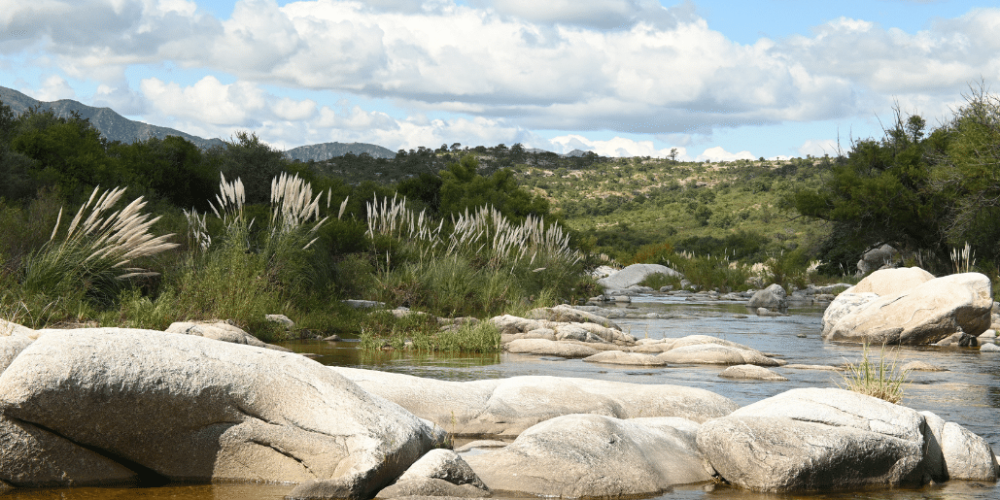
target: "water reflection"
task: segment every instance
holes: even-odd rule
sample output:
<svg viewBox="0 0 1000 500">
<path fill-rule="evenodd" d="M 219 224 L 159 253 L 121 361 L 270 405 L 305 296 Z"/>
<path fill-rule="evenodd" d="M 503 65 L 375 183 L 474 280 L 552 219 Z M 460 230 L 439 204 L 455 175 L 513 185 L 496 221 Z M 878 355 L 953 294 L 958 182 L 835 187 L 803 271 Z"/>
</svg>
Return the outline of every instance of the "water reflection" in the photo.
<svg viewBox="0 0 1000 500">
<path fill-rule="evenodd" d="M 196 485 L 185 484 L 148 488 L 92 488 L 46 489 L 16 489 L 0 496 L 4 500 L 49 500 L 54 499 L 67 500 L 194 500 L 281 500 L 295 487 L 292 485 L 240 484 L 218 484 Z"/>
</svg>

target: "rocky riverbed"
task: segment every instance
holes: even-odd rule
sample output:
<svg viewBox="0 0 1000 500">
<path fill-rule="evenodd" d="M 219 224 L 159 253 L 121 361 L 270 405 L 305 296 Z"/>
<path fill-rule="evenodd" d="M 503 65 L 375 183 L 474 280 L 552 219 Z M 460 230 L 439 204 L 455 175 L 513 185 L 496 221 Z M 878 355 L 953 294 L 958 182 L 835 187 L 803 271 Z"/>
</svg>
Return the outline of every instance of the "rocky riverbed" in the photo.
<svg viewBox="0 0 1000 500">
<path fill-rule="evenodd" d="M 540 308 L 524 318 L 493 318 L 504 333 L 507 351 L 501 355 L 453 358 L 406 352 L 360 353 L 352 342 L 287 343 L 284 348 L 317 354 L 321 364 L 272 346 L 259 346 L 221 324 L 176 326 L 175 333 L 97 329 L 34 331 L 6 324 L 0 342 L 0 418 L 4 449 L 0 477 L 22 499 L 45 493 L 23 487 L 156 484 L 166 481 L 255 481 L 295 483 L 281 494 L 294 498 L 389 498 L 414 495 L 479 497 L 517 495 L 691 497 L 758 492 L 812 493 L 831 490 L 879 490 L 878 499 L 945 490 L 986 498 L 996 492 L 997 391 L 996 353 L 959 347 L 909 347 L 899 351 L 899 362 L 919 361 L 903 407 L 838 389 L 838 368 L 858 357 L 860 347 L 821 340 L 823 308 L 788 309 L 782 316 L 746 315 L 746 304 L 719 300 L 691 301 L 680 295 L 639 296 L 610 318 L 596 317 L 605 308 Z M 456 438 L 487 440 L 445 452 Z M 574 353 L 552 348 L 574 346 Z"/>
</svg>

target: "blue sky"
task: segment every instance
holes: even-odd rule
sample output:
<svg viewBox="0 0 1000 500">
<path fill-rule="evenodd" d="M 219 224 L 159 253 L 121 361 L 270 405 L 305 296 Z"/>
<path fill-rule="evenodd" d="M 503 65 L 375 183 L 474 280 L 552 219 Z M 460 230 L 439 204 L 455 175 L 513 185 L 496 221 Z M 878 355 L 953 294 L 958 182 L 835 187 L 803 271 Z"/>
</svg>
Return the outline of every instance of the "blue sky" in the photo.
<svg viewBox="0 0 1000 500">
<path fill-rule="evenodd" d="M 897 0 L 810 2 L 787 0 L 744 1 L 570 0 L 319 0 L 294 2 L 266 0 L 50 0 L 35 2 L 0 0 L 0 83 L 44 101 L 69 98 L 114 109 L 127 117 L 208 137 L 229 138 L 236 130 L 249 130 L 279 148 L 334 141 L 375 143 L 393 149 L 460 143 L 467 145 L 515 143 L 561 152 L 577 148 L 609 155 L 666 156 L 672 147 L 691 160 L 823 155 L 848 146 L 850 138 L 878 136 L 896 101 L 906 113 L 922 114 L 931 124 L 945 123 L 969 86 L 983 80 L 995 91 L 1000 73 L 1000 10 L 984 2 Z"/>
</svg>

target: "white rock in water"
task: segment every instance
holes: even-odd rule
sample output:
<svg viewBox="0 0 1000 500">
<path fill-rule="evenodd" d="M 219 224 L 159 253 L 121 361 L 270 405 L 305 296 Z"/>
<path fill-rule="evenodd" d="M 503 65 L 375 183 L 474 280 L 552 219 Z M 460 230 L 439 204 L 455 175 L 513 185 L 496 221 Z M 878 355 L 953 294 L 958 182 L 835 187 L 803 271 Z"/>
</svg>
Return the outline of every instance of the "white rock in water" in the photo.
<svg viewBox="0 0 1000 500">
<path fill-rule="evenodd" d="M 546 421 L 527 429 L 511 444 L 500 450 L 469 457 L 468 463 L 491 489 L 541 496 L 618 498 L 628 496 L 650 496 L 669 490 L 672 486 L 710 481 L 714 473 L 698 449 L 695 437 L 698 424 L 687 420 L 674 418 L 643 418 L 624 420 L 602 415 L 567 415 Z"/>
<path fill-rule="evenodd" d="M 896 294 L 883 296 L 842 317 L 827 334 L 826 339 L 835 341 L 879 344 L 886 343 L 891 344 L 926 345 L 935 343 L 961 329 L 966 334 L 977 336 L 989 328 L 992 303 L 990 279 L 979 273 L 963 273 L 933 279 L 909 290 Z"/>
<path fill-rule="evenodd" d="M 636 384 L 580 378 L 536 376 L 522 376 L 503 379 L 457 382 L 437 380 L 384 372 L 341 367 L 328 367 L 356 382 L 363 388 L 402 406 L 416 415 L 434 422 L 457 436 L 516 436 L 533 425 L 562 415 L 577 414 L 603 414 L 625 419 L 646 416 L 682 417 L 698 422 L 726 415 L 738 407 L 732 400 L 703 389 L 663 384 Z"/>
<path fill-rule="evenodd" d="M 653 274 L 662 274 L 669 277 L 683 277 L 682 274 L 668 267 L 657 264 L 633 264 L 605 278 L 598 279 L 597 283 L 607 289 L 616 290 L 621 290 L 640 283 Z"/>
<path fill-rule="evenodd" d="M 128 470 L 133 463 L 164 478 L 191 481 L 260 481 L 303 483 L 319 480 L 338 487 L 346 498 L 367 498 L 406 469 L 414 461 L 445 438 L 445 433 L 399 407 L 361 389 L 358 385 L 318 363 L 296 354 L 209 340 L 198 336 L 125 329 L 85 329 L 46 333 L 22 351 L 0 375 L 0 416 L 21 429 L 15 442 L 5 442 L 0 465 L 0 479 L 20 487 L 52 483 L 53 472 L 64 471 L 60 484 L 120 484 L 123 475 L 113 470 L 115 463 Z M 32 439 L 48 450 L 78 450 L 70 453 L 50 456 L 40 469 Z M 106 476 L 96 473 L 103 466 Z"/>
</svg>

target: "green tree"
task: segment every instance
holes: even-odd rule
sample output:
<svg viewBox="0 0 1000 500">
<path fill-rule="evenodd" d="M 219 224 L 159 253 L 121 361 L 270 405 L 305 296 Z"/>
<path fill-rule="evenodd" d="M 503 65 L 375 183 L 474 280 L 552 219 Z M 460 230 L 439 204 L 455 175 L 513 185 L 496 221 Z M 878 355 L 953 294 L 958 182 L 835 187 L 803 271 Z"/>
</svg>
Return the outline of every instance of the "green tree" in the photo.
<svg viewBox="0 0 1000 500">
<path fill-rule="evenodd" d="M 282 152 L 260 141 L 254 132 L 238 131 L 233 139 L 227 142 L 225 150 L 213 152 L 220 157 L 220 170 L 229 179 L 241 178 L 246 192 L 246 202 L 250 204 L 265 203 L 269 201 L 271 180 L 285 170 L 288 163 Z"/>
<path fill-rule="evenodd" d="M 831 168 L 831 176 L 822 188 L 801 190 L 792 195 L 790 202 L 800 213 L 832 222 L 834 226 L 824 247 L 824 258 L 834 267 L 852 268 L 858 257 L 866 248 L 886 243 L 904 251 L 929 250 L 941 262 L 946 261 L 949 249 L 944 232 L 949 203 L 933 185 L 931 173 L 938 159 L 935 147 L 941 144 L 943 131 L 919 142 L 911 139 L 918 136 L 916 128 L 907 129 L 908 125 L 918 123 L 913 120 L 903 120 L 897 109 L 894 127 L 887 130 L 882 140 L 869 139 L 856 141 L 846 158 L 840 158 Z"/>
<path fill-rule="evenodd" d="M 19 117 L 11 145 L 12 150 L 34 160 L 30 174 L 33 179 L 41 184 L 56 185 L 67 195 L 81 196 L 97 185 L 110 186 L 129 186 L 136 180 L 129 172 L 123 169 L 118 161 L 107 154 L 108 143 L 88 121 L 75 114 L 69 118 L 56 117 L 51 110 L 43 111 L 32 109 Z"/>
<path fill-rule="evenodd" d="M 543 198 L 535 196 L 519 186 L 512 171 L 508 169 L 498 170 L 488 177 L 478 174 L 479 163 L 474 155 L 469 154 L 462 157 L 460 161 L 448 165 L 447 169 L 441 171 L 442 184 L 440 193 L 441 207 L 440 211 L 441 215 L 460 213 L 465 210 L 483 206 L 492 206 L 498 209 L 507 217 L 513 220 L 522 220 L 528 215 L 544 216 L 549 214 L 549 203 Z"/>
<path fill-rule="evenodd" d="M 214 198 L 219 177 L 219 169 L 197 146 L 181 137 L 169 136 L 164 139 L 152 138 L 145 141 L 128 144 L 115 143 L 109 146 L 109 154 L 119 159 L 123 167 L 136 180 L 132 187 L 144 188 L 180 207 L 195 207 L 203 211 L 208 209 L 207 202 Z"/>
</svg>

